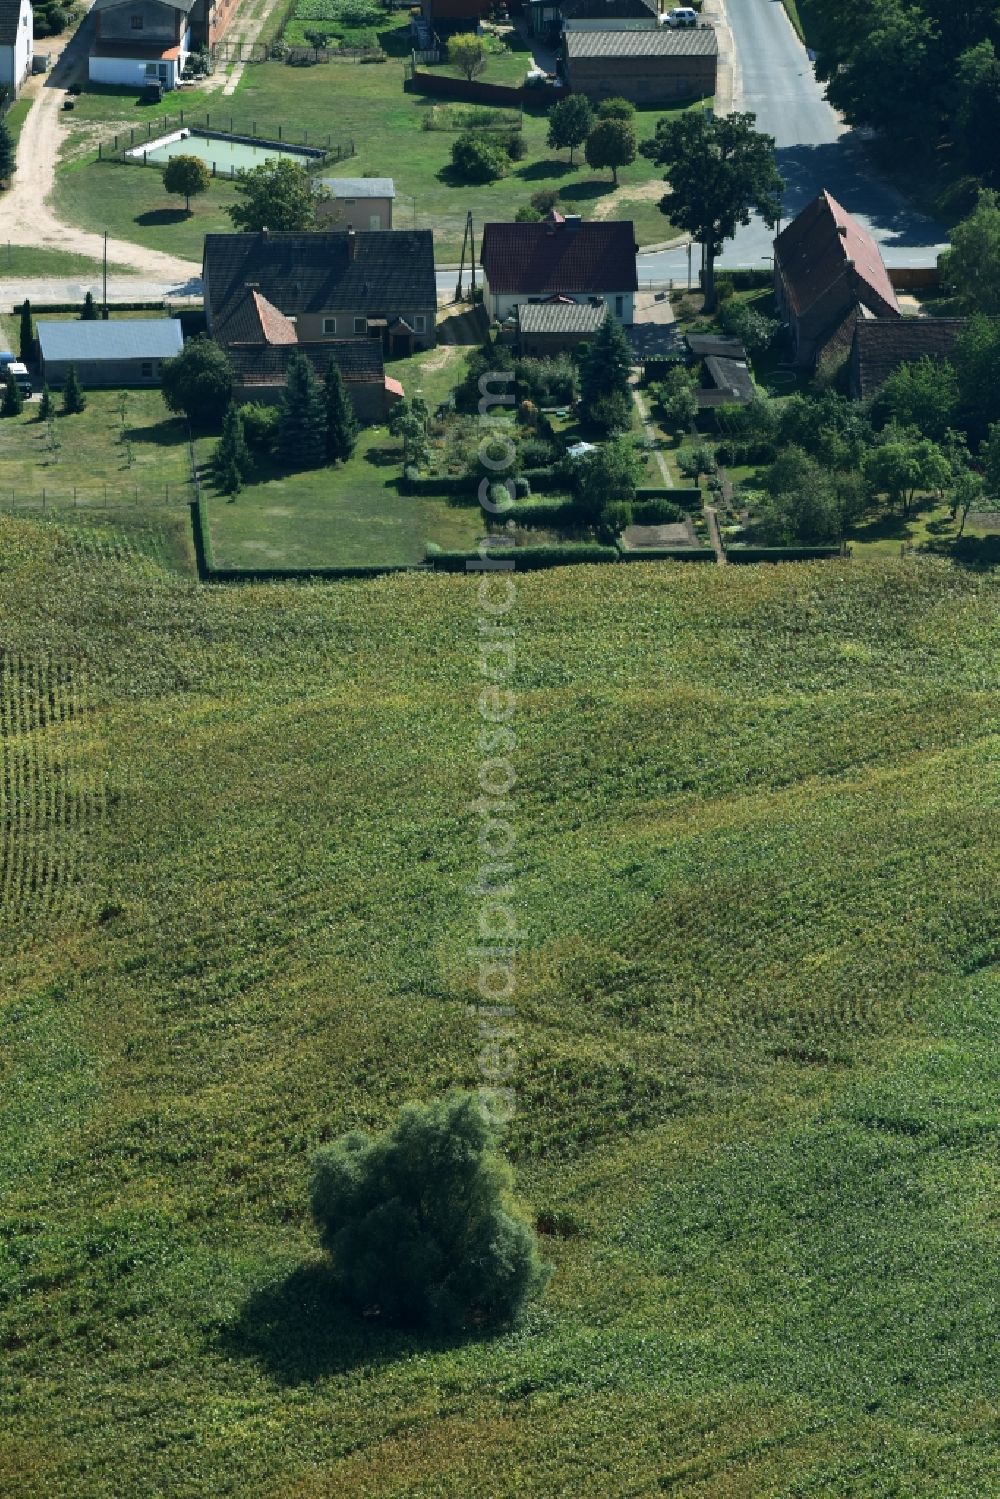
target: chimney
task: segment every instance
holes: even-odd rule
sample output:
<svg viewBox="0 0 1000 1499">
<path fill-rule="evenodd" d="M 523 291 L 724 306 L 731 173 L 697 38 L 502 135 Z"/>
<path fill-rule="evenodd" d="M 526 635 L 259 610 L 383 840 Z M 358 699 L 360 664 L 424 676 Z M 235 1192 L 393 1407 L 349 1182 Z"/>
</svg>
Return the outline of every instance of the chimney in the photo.
<svg viewBox="0 0 1000 1499">
<path fill-rule="evenodd" d="M 575 231 L 582 222 L 581 215 L 577 214 L 567 214 L 565 217 L 565 226 L 568 231 Z"/>
<path fill-rule="evenodd" d="M 847 235 L 847 226 L 843 224 L 838 225 L 838 233 L 841 237 L 846 239 Z"/>
<path fill-rule="evenodd" d="M 350 262 L 354 262 L 356 257 L 357 237 L 353 227 L 349 227 L 347 231 L 347 248 L 348 258 Z"/>
</svg>

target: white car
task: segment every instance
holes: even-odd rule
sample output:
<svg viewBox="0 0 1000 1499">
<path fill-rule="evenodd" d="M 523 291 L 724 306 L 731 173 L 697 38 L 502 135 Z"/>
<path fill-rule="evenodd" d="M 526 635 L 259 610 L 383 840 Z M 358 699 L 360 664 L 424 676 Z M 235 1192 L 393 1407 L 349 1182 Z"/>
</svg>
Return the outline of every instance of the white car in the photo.
<svg viewBox="0 0 1000 1499">
<path fill-rule="evenodd" d="M 665 20 L 666 25 L 676 28 L 683 27 L 695 27 L 698 23 L 698 13 L 691 7 L 675 7 L 666 13 Z"/>
</svg>

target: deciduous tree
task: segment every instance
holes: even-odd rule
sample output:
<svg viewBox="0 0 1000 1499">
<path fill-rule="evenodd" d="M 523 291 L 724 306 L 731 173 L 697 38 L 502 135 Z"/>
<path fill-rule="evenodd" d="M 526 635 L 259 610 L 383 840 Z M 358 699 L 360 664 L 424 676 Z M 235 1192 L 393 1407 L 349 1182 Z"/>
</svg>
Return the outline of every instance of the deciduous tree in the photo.
<svg viewBox="0 0 1000 1499">
<path fill-rule="evenodd" d="M 454 1092 L 428 1105 L 407 1104 L 389 1130 L 375 1136 L 355 1130 L 316 1153 L 310 1202 L 322 1243 L 330 1254 L 336 1289 L 347 1305 L 395 1324 L 445 1330 L 513 1322 L 548 1278 L 531 1229 L 512 1203 L 510 1171 L 498 1152 L 496 1130 L 476 1098 Z"/>
<path fill-rule="evenodd" d="M 162 392 L 168 408 L 172 411 L 185 414 L 196 427 L 218 429 L 231 399 L 234 381 L 232 365 L 226 353 L 213 341 L 203 335 L 187 342 L 178 356 L 164 362 L 161 373 Z"/>
<path fill-rule="evenodd" d="M 16 169 L 16 151 L 13 138 L 4 120 L 0 117 L 0 186 L 8 188 Z"/>
<path fill-rule="evenodd" d="M 208 165 L 196 156 L 184 154 L 170 158 L 167 163 L 164 172 L 164 188 L 170 194 L 185 197 L 185 210 L 191 214 L 190 199 L 207 191 L 211 181 L 211 175 Z"/>
<path fill-rule="evenodd" d="M 447 46 L 447 54 L 449 63 L 458 69 L 468 81 L 472 81 L 486 70 L 486 47 L 482 38 L 471 32 L 460 32 L 451 37 Z"/>
<path fill-rule="evenodd" d="M 236 229 L 246 231 L 305 231 L 314 227 L 317 204 L 320 200 L 308 171 L 288 158 L 276 158 L 251 169 L 238 172 L 235 181 L 235 190 L 240 200 L 226 209 Z"/>
<path fill-rule="evenodd" d="M 628 121 L 616 117 L 597 120 L 586 139 L 585 154 L 587 164 L 595 170 L 611 167 L 613 182 L 618 186 L 618 168 L 631 164 L 636 158 L 637 142 L 634 130 Z"/>
<path fill-rule="evenodd" d="M 574 164 L 575 149 L 585 143 L 594 123 L 593 109 L 583 94 L 571 94 L 555 104 L 549 113 L 547 143 L 553 149 L 570 149 L 570 165 Z M 544 214 L 554 205 L 550 203 L 544 209 L 537 205 Z"/>
<path fill-rule="evenodd" d="M 952 229 L 950 249 L 942 254 L 939 262 L 942 279 L 955 288 L 958 299 L 966 311 L 993 315 L 1000 314 L 1000 195 L 991 190 L 982 190 L 973 213 Z"/>
<path fill-rule="evenodd" d="M 775 164 L 774 138 L 754 129 L 756 116 L 750 112 L 718 117 L 699 110 L 659 121 L 654 138 L 642 142 L 642 154 L 666 169 L 667 190 L 659 206 L 666 217 L 703 244 L 705 257 L 705 309 L 713 312 L 716 305 L 714 264 L 727 239 L 733 238 L 738 225 L 747 225 L 755 211 L 770 228 L 779 220 L 784 184 Z"/>
</svg>

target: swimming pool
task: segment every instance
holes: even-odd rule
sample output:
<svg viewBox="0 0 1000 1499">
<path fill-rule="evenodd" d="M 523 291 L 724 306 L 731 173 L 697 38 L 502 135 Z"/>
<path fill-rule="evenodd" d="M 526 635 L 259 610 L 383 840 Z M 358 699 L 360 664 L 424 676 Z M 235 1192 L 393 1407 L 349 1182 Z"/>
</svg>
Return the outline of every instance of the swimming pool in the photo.
<svg viewBox="0 0 1000 1499">
<path fill-rule="evenodd" d="M 142 162 L 163 163 L 178 155 L 195 156 L 210 166 L 217 175 L 229 176 L 238 171 L 252 168 L 275 158 L 289 158 L 303 165 L 321 162 L 326 154 L 320 149 L 290 146 L 277 142 L 249 137 L 225 135 L 205 130 L 183 128 L 164 136 L 126 150 L 126 159 Z"/>
</svg>

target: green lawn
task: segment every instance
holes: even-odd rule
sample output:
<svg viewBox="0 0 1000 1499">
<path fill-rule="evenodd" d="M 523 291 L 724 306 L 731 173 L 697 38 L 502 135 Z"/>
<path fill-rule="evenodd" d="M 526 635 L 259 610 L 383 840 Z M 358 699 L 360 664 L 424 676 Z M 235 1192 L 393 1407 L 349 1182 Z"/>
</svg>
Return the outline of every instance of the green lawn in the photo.
<svg viewBox="0 0 1000 1499">
<path fill-rule="evenodd" d="M 399 446 L 384 428 L 365 430 L 348 465 L 291 475 L 273 468 L 231 502 L 219 494 L 210 499 L 209 514 L 215 562 L 218 567 L 306 568 L 343 565 L 415 563 L 423 560 L 428 540 L 446 549 L 474 546 L 483 529 L 478 505 L 454 506 L 444 501 L 405 495 L 397 490 L 401 471 Z M 198 462 L 207 464 L 214 442 L 198 442 Z"/>
<path fill-rule="evenodd" d="M 644 157 L 620 173 L 621 186 L 616 197 L 608 173 L 594 174 L 583 164 L 570 168 L 565 153 L 552 153 L 546 145 L 547 122 L 543 113 L 523 115 L 527 155 L 504 180 L 482 187 L 453 182 L 449 169 L 452 132 L 423 130 L 422 123 L 434 106 L 433 99 L 404 93 L 402 60 L 391 58 L 379 66 L 338 63 L 301 70 L 276 62 L 247 66 L 235 95 L 223 102 L 217 94 L 185 96 L 186 113 L 219 112 L 220 123 L 246 129 L 256 123 L 261 134 L 272 133 L 280 121 L 286 139 L 354 140 L 356 153 L 340 170 L 353 174 L 393 175 L 397 189 L 397 223 L 433 228 L 439 260 L 458 259 L 467 210 L 473 211 L 478 232 L 485 218 L 509 219 L 540 188 L 554 187 L 563 205 L 590 216 L 633 217 L 640 242 L 653 243 L 669 237 L 672 228 L 658 211 L 659 177 Z M 114 115 L 114 98 L 86 91 L 79 100 L 79 114 L 67 127 L 66 148 L 55 186 L 58 205 L 74 223 L 198 261 L 203 233 L 231 227 L 223 209 L 232 199 L 232 186 L 217 180 L 188 219 L 178 201 L 165 195 L 157 171 L 96 161 L 94 136 L 82 127 L 97 119 L 110 129 L 118 119 L 131 128 L 143 127 L 147 117 L 126 92 L 116 95 L 122 113 Z M 661 111 L 640 111 L 636 121 L 640 139 L 652 134 Z M 489 61 L 523 67 L 527 53 Z M 177 99 L 158 108 L 161 113 L 177 113 Z"/>
<path fill-rule="evenodd" d="M 38 403 L 29 403 L 20 417 L 0 419 L 0 506 L 41 504 L 43 491 L 48 505 L 101 505 L 107 499 L 114 503 L 135 503 L 145 506 L 191 499 L 190 470 L 184 424 L 167 413 L 160 392 L 153 390 L 128 390 L 124 439 L 120 408 L 120 391 L 89 391 L 85 412 L 72 416 L 59 415 L 53 425 L 58 448 L 51 448 L 47 425 L 38 420 Z"/>
<path fill-rule="evenodd" d="M 344 1129 L 385 1124 L 402 1102 L 480 1083 L 484 1038 L 475 1014 L 480 773 L 484 768 L 476 579 L 418 574 L 336 586 L 200 587 L 123 551 L 120 531 L 0 519 L 0 720 L 4 732 L 0 1096 L 0 1491 L 25 1499 L 607 1499 L 611 1496 L 981 1499 L 1000 1488 L 997 1418 L 998 973 L 997 969 L 999 580 L 930 560 L 736 568 L 630 564 L 516 577 L 513 897 L 521 933 L 510 1052 L 516 1113 L 503 1138 L 522 1201 L 560 1230 L 542 1239 L 552 1284 L 519 1332 L 428 1340 L 343 1315 L 332 1301 L 306 1205 L 312 1152 Z"/>
</svg>

